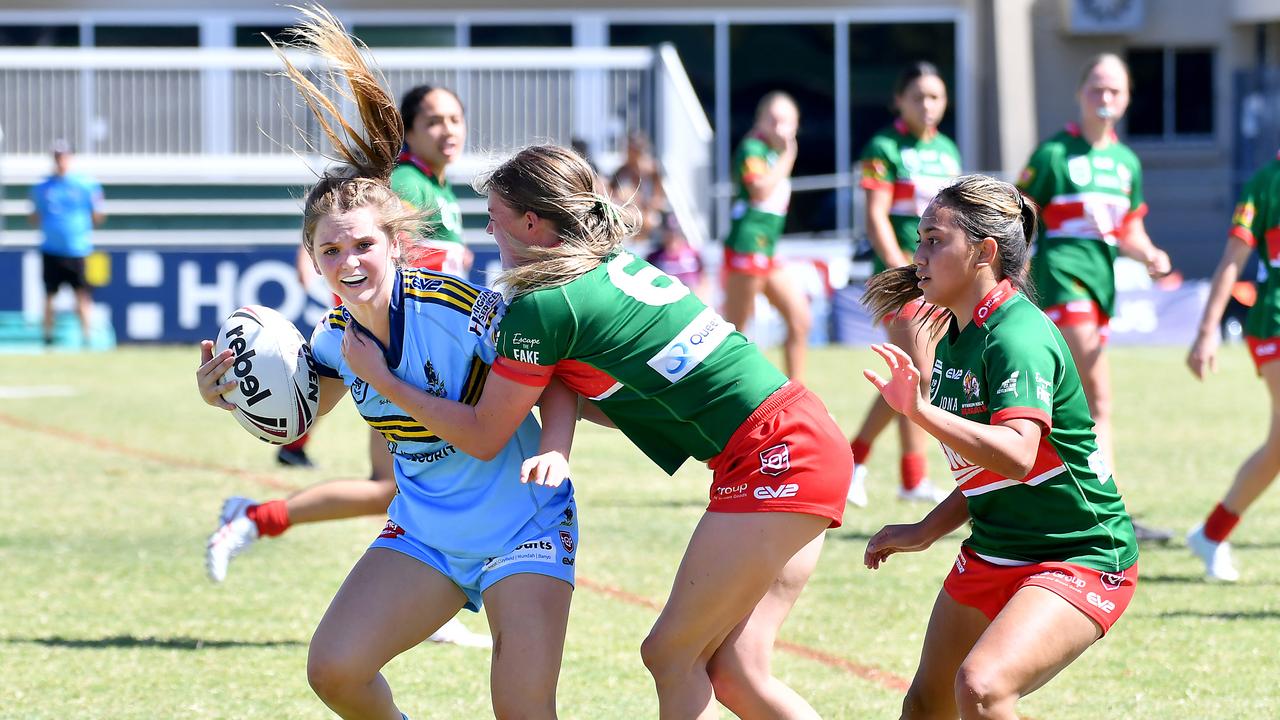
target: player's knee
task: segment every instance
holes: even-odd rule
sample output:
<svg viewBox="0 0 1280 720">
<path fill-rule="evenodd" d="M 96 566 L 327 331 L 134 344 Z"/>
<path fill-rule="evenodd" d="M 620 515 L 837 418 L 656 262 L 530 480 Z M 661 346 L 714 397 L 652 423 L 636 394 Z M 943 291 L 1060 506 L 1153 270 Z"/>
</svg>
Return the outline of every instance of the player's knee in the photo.
<svg viewBox="0 0 1280 720">
<path fill-rule="evenodd" d="M 941 697 L 924 689 L 913 683 L 903 699 L 901 716 L 902 720 L 932 720 L 936 718 L 955 718 L 955 713 L 954 701 L 952 697 Z"/>
<path fill-rule="evenodd" d="M 707 672 L 717 700 L 736 714 L 743 715 L 737 709 L 749 706 L 752 698 L 758 695 L 758 691 L 749 671 L 739 658 L 731 653 L 717 652 L 707 664 Z"/>
<path fill-rule="evenodd" d="M 355 686 L 364 681 L 363 676 L 341 653 L 328 651 L 317 647 L 313 641 L 307 663 L 307 678 L 309 684 L 317 696 L 326 701 L 343 697 Z"/>
<path fill-rule="evenodd" d="M 1001 711 L 1016 699 L 1016 692 L 992 669 L 974 664 L 964 663 L 957 673 L 955 683 L 955 698 L 961 717 L 965 719 L 993 717 L 996 711 Z"/>
<path fill-rule="evenodd" d="M 691 668 L 696 658 L 669 635 L 655 627 L 641 644 L 641 655 L 643 663 L 657 682 L 661 682 L 676 675 L 686 672 Z"/>
</svg>

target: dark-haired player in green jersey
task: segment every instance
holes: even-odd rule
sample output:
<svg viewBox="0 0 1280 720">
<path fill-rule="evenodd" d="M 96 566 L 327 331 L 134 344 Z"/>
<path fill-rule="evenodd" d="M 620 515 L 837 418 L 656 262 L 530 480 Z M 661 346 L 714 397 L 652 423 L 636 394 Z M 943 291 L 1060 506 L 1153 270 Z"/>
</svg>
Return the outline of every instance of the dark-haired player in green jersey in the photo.
<svg viewBox="0 0 1280 720">
<path fill-rule="evenodd" d="M 887 402 L 940 441 L 958 487 L 918 524 L 885 526 L 868 541 L 864 562 L 874 570 L 895 553 L 920 551 L 968 522 L 971 529 L 934 605 L 918 669 L 903 704 L 902 718 L 969 717 L 1014 717 L 1017 700 L 1044 684 L 1100 639 L 1127 608 L 1137 583 L 1138 546 L 1117 485 L 1098 447 L 1078 373 L 1060 332 L 1022 291 L 1026 282 L 1028 252 L 1037 221 L 1035 208 L 1011 184 L 972 174 L 941 191 L 922 217 L 913 265 L 886 271 L 868 283 L 867 303 L 878 316 L 921 297 L 937 307 L 932 318 L 947 331 L 937 347 L 928 400 L 918 390 L 921 374 L 904 351 L 892 345 L 873 346 L 891 369 L 887 380 L 870 370 L 864 372 Z"/>
</svg>

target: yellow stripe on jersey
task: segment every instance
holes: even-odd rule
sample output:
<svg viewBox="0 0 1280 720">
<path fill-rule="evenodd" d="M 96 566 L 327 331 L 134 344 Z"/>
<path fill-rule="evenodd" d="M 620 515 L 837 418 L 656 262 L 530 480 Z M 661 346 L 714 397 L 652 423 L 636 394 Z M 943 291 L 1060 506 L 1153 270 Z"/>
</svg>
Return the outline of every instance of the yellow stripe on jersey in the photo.
<svg viewBox="0 0 1280 720">
<path fill-rule="evenodd" d="M 327 318 L 327 325 L 332 328 L 345 330 L 347 323 L 341 307 L 331 310 Z"/>
<path fill-rule="evenodd" d="M 476 405 L 480 398 L 490 367 L 478 357 L 473 357 L 471 365 L 461 393 L 461 402 L 468 405 Z"/>
<path fill-rule="evenodd" d="M 403 442 L 415 441 L 425 443 L 439 442 L 440 438 L 412 418 L 404 416 L 387 416 L 379 419 L 366 418 L 366 422 L 374 429 L 383 435 L 388 441 Z"/>
<path fill-rule="evenodd" d="M 461 298 L 454 290 L 442 288 L 434 291 L 425 291 L 405 289 L 404 296 L 423 302 L 429 302 L 454 309 L 463 314 L 467 315 L 471 313 L 475 300 Z"/>
<path fill-rule="evenodd" d="M 481 290 L 459 279 L 449 275 L 420 269 L 403 272 L 403 286 L 406 293 L 411 292 L 416 293 L 442 291 L 447 292 L 469 303 L 474 303 L 480 296 Z"/>
</svg>

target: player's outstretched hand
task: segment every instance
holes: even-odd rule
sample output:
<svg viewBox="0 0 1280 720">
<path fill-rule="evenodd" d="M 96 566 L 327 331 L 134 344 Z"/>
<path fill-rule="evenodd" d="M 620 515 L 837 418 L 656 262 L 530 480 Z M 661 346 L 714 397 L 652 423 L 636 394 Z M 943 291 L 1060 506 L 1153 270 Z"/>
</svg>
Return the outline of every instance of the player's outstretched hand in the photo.
<svg viewBox="0 0 1280 720">
<path fill-rule="evenodd" d="M 234 352 L 229 349 L 222 352 L 215 358 L 213 354 L 214 343 L 208 339 L 200 342 L 201 352 L 201 364 L 195 373 L 198 389 L 203 400 L 209 405 L 227 410 L 234 410 L 235 406 L 224 398 L 223 394 L 237 386 L 235 380 L 220 384 L 219 380 L 234 365 Z"/>
<path fill-rule="evenodd" d="M 890 372 L 890 377 L 886 380 L 870 369 L 864 370 L 864 375 L 880 392 L 892 409 L 912 418 L 924 402 L 920 392 L 921 373 L 914 365 L 909 355 L 899 347 L 891 343 L 871 345 L 871 349 L 884 359 Z"/>
<path fill-rule="evenodd" d="M 532 483 L 553 488 L 560 486 L 569 476 L 569 465 L 567 460 L 559 451 L 551 451 L 527 459 L 522 463 L 521 472 L 521 483 Z"/>
<path fill-rule="evenodd" d="M 932 545 L 934 538 L 929 537 L 921 523 L 887 525 L 874 534 L 868 542 L 864 555 L 864 563 L 866 567 L 873 570 L 878 569 L 893 553 L 923 551 Z"/>
<path fill-rule="evenodd" d="M 1217 373 L 1217 353 L 1220 339 L 1215 335 L 1199 336 L 1189 352 L 1186 361 L 1191 372 L 1200 380 L 1204 380 L 1206 376 L 1206 371 Z"/>
</svg>

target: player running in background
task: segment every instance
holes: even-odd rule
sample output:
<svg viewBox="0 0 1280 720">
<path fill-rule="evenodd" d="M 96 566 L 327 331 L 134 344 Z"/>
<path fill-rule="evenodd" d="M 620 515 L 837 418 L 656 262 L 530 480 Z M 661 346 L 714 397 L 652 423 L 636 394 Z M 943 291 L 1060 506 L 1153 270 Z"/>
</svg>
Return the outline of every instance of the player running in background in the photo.
<svg viewBox="0 0 1280 720">
<path fill-rule="evenodd" d="M 758 104 L 755 125 L 736 150 L 732 169 L 735 189 L 731 226 L 725 242 L 725 279 L 724 318 L 743 332 L 753 313 L 756 296 L 762 292 L 781 315 L 787 327 L 783 350 L 788 377 L 803 383 L 808 339 L 812 321 L 808 298 L 775 258 L 776 246 L 784 227 L 791 194 L 790 176 L 796 160 L 799 113 L 794 100 L 785 93 L 776 90 L 764 96 Z"/>
<path fill-rule="evenodd" d="M 464 451 L 483 455 L 507 440 L 548 384 L 565 383 L 587 401 L 586 412 L 614 425 L 668 474 L 692 456 L 713 469 L 709 508 L 693 533 L 664 609 L 640 651 L 656 682 L 661 718 L 714 717 L 716 699 L 741 717 L 817 717 L 811 706 L 771 674 L 771 655 L 776 634 L 816 565 L 825 529 L 839 525 L 853 461 L 845 440 L 818 398 L 780 373 L 750 342 L 678 281 L 620 247 L 635 222 L 597 190 L 595 172 L 574 152 L 554 145 L 525 148 L 485 178 L 491 231 L 507 268 L 499 283 L 512 298 L 498 340 L 500 358 L 476 406 L 434 397 L 403 398 L 415 414 Z M 401 398 L 398 383 L 375 387 L 395 401 Z"/>
<path fill-rule="evenodd" d="M 422 641 L 464 607 L 478 611 L 483 601 L 494 638 L 491 689 L 495 716 L 552 718 L 574 576 L 577 524 L 572 487 L 564 481 L 575 413 L 571 394 L 543 402 L 547 428 L 540 440 L 555 451 L 533 457 L 539 446 L 539 426 L 530 413 L 517 420 L 511 437 L 478 458 L 440 438 L 409 409 L 424 397 L 445 397 L 475 403 L 495 358 L 494 333 L 504 308 L 499 295 L 444 274 L 398 268 L 402 245 L 412 242 L 421 228 L 422 213 L 405 206 L 387 184 L 402 139 L 397 109 L 339 23 L 323 9 L 302 10 L 308 21 L 297 27 L 299 49 L 321 52 L 349 86 L 343 94 L 356 102 L 367 138 L 343 121 L 338 107 L 276 48 L 284 69 L 347 164 L 326 173 L 306 196 L 303 238 L 317 269 L 344 302 L 319 323 L 311 342 L 321 381 L 321 413 L 329 411 L 348 390 L 361 415 L 393 443 L 398 491 L 388 510 L 390 521 L 343 583 L 311 640 L 307 676 L 318 697 L 342 717 L 401 717 L 380 669 L 391 659 Z M 213 357 L 206 343 L 197 383 L 207 403 L 227 408 L 219 378 L 232 364 L 228 352 Z M 399 391 L 394 400 L 378 392 L 384 378 L 394 377 Z M 559 485 L 553 489 L 519 483 L 521 475 Z"/>
<path fill-rule="evenodd" d="M 1080 124 L 1072 124 L 1040 145 L 1033 153 L 1017 185 L 1042 208 L 1043 233 L 1032 263 L 1032 279 L 1041 307 L 1062 332 L 1079 370 L 1098 440 L 1108 467 L 1114 467 L 1115 456 L 1111 420 L 1112 393 L 1110 372 L 1105 353 L 1109 319 L 1114 315 L 1116 291 L 1114 264 L 1119 253 L 1142 262 L 1154 278 L 1171 272 L 1170 256 L 1153 244 L 1142 221 L 1147 212 L 1142 190 L 1142 170 L 1138 157 L 1117 139 L 1115 129 L 1130 101 L 1131 78 L 1126 64 L 1116 55 L 1103 53 L 1086 64 L 1077 93 L 1081 113 Z M 1135 525 L 1140 539 L 1166 541 L 1172 536 L 1167 531 Z"/>
<path fill-rule="evenodd" d="M 405 260 L 415 267 L 442 271 L 466 279 L 474 257 L 464 243 L 461 210 L 451 185 L 446 178 L 447 167 L 461 156 L 467 133 L 464 110 L 460 100 L 451 89 L 421 84 L 409 90 L 401 99 L 400 112 L 403 119 L 405 146 L 391 175 L 391 188 L 409 205 L 424 212 L 426 219 L 422 233 L 425 242 L 414 256 Z"/>
<path fill-rule="evenodd" d="M 1187 536 L 1188 545 L 1204 562 L 1209 579 L 1233 582 L 1239 578 L 1231 556 L 1229 536 L 1247 509 L 1272 483 L 1280 472 L 1280 363 L 1272 362 L 1280 358 L 1280 228 L 1280 160 L 1279 156 L 1254 175 L 1245 186 L 1235 210 L 1224 253 L 1211 281 L 1209 294 L 1197 337 L 1188 355 L 1187 364 L 1197 378 L 1203 380 L 1208 370 L 1216 372 L 1220 322 L 1233 286 L 1251 252 L 1256 252 L 1269 269 L 1266 282 L 1246 317 L 1245 336 L 1256 368 L 1266 385 L 1271 400 L 1271 423 L 1263 444 L 1252 453 L 1238 469 L 1231 487 L 1201 525 L 1193 529 Z"/>
<path fill-rule="evenodd" d="M 1081 383 L 1064 337 L 1024 293 L 1029 246 L 1037 225 L 1036 210 L 1011 184 L 971 174 L 941 191 L 922 217 L 914 265 L 889 270 L 869 281 L 865 302 L 878 317 L 921 298 L 939 307 L 933 318 L 947 330 L 937 348 L 928 401 L 918 391 L 921 374 L 905 351 L 890 344 L 873 346 L 889 365 L 890 379 L 864 371 L 886 401 L 940 441 L 959 487 L 918 524 L 885 526 L 868 541 L 864 562 L 875 570 L 893 553 L 921 551 L 968 522 L 972 528 L 935 602 L 916 673 L 903 704 L 902 718 L 1016 718 L 1016 701 L 1046 683 L 1101 637 L 1126 609 L 1136 586 L 1138 549 L 1122 499 L 1097 446 Z"/>
<path fill-rule="evenodd" d="M 954 142 L 937 129 L 947 109 L 947 89 L 934 64 L 916 61 L 899 74 L 894 90 L 894 106 L 899 115 L 891 127 L 879 131 L 869 142 L 863 156 L 861 186 L 866 193 L 866 232 L 875 252 L 874 273 L 910 264 L 910 255 L 918 244 L 916 228 L 921 214 L 938 191 L 960 173 L 960 154 Z M 899 499 L 937 503 L 949 494 L 926 478 L 927 463 L 925 453 L 927 434 L 891 409 L 878 395 L 851 442 L 855 465 L 847 501 L 859 507 L 867 506 L 866 462 L 876 438 L 896 416 L 901 446 Z M 923 332 L 925 311 L 918 302 L 895 315 L 882 318 L 890 342 L 904 349 L 924 372 L 921 391 L 928 385 L 934 339 Z"/>
</svg>

